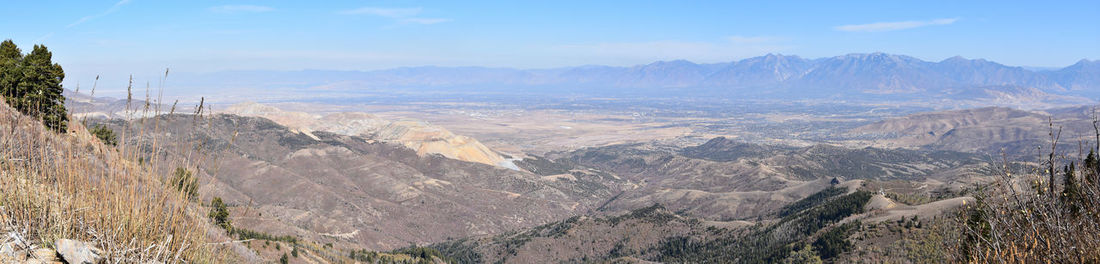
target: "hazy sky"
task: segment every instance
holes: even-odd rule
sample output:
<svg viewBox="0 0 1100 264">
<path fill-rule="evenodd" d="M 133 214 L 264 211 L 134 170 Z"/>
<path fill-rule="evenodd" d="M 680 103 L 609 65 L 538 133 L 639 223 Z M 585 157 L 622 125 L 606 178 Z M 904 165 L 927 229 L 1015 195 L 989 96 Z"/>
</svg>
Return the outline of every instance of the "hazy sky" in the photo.
<svg viewBox="0 0 1100 264">
<path fill-rule="evenodd" d="M 877 1 L 834 3 L 839 1 L 491 1 L 218 1 L 89 0 L 83 1 L 5 1 L 0 23 L 0 38 L 12 38 L 27 52 L 35 42 L 47 45 L 69 75 L 65 83 L 90 83 L 97 73 L 115 81 L 129 74 L 148 79 L 170 66 L 172 71 L 195 72 L 260 69 L 283 70 L 318 69 L 364 70 L 418 65 L 465 66 L 493 66 L 537 68 L 592 64 L 621 65 L 643 64 L 658 60 L 685 59 L 697 62 L 722 62 L 771 53 L 793 54 L 811 58 L 877 51 L 909 55 L 935 61 L 956 55 L 972 58 L 984 58 L 1010 65 L 1062 67 L 1084 58 L 1100 59 L 1100 1 Z"/>
</svg>

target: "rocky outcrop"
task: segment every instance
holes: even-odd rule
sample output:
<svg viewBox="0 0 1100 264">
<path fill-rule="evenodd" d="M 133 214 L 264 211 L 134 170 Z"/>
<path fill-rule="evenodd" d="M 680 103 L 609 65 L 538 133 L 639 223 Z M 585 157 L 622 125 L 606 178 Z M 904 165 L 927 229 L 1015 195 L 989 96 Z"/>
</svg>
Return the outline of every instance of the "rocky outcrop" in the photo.
<svg viewBox="0 0 1100 264">
<path fill-rule="evenodd" d="M 56 242 L 56 252 L 66 263 L 75 264 L 91 264 L 98 263 L 102 260 L 101 251 L 97 248 L 79 241 L 68 239 L 61 239 Z"/>
<path fill-rule="evenodd" d="M 95 247 L 80 241 L 69 239 L 61 239 L 55 242 L 55 249 L 43 247 L 29 241 L 22 234 L 12 231 L 4 232 L 4 236 L 0 243 L 0 263 L 58 263 L 81 264 L 91 264 L 100 263 L 104 260 L 102 256 L 102 251 Z"/>
</svg>

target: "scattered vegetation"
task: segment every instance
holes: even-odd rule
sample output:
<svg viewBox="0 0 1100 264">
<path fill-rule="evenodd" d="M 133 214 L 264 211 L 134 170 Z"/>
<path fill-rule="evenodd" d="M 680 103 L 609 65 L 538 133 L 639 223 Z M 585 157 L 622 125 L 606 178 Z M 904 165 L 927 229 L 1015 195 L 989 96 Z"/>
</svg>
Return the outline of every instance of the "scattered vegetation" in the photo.
<svg viewBox="0 0 1100 264">
<path fill-rule="evenodd" d="M 857 192 L 827 200 L 805 210 L 791 214 L 772 225 L 752 227 L 742 235 L 728 235 L 709 240 L 697 240 L 684 237 L 667 239 L 658 249 L 662 256 L 658 261 L 677 263 L 772 263 L 783 261 L 792 253 L 803 247 L 798 243 L 805 243 L 816 233 L 834 223 L 851 215 L 862 212 L 863 207 L 870 199 L 871 193 L 864 191 Z M 844 228 L 834 234 L 819 246 L 814 247 L 815 251 L 829 250 L 827 257 L 832 257 L 848 249 L 840 240 L 846 240 L 849 228 L 842 226 L 833 229 Z M 821 192 L 836 192 L 832 190 L 825 190 Z M 817 197 L 828 197 L 827 193 Z"/>
<path fill-rule="evenodd" d="M 659 204 L 654 204 L 648 207 L 632 210 L 630 213 L 605 219 L 601 219 L 615 225 L 627 219 L 641 219 L 648 222 L 662 224 L 666 223 L 676 218 L 675 215 L 667 213 L 667 209 L 663 206 Z"/>
<path fill-rule="evenodd" d="M 412 246 L 388 252 L 381 252 L 365 250 L 354 250 L 350 251 L 348 257 L 353 260 L 366 263 L 385 264 L 429 264 L 442 262 L 443 263 L 479 263 L 475 262 L 462 261 L 448 257 L 436 249 L 430 248 Z"/>
<path fill-rule="evenodd" d="M 561 254 L 562 250 L 570 257 L 564 262 L 596 262 L 620 259 L 624 257 L 668 263 L 775 263 L 785 261 L 789 263 L 807 263 L 836 262 L 837 257 L 855 248 L 851 239 L 863 226 L 858 222 L 836 224 L 842 219 L 861 212 L 871 197 L 870 192 L 862 191 L 846 194 L 844 188 L 828 188 L 786 208 L 787 216 L 773 223 L 762 223 L 749 227 L 731 229 L 707 225 L 696 219 L 678 216 L 657 204 L 612 217 L 586 219 L 575 217 L 522 231 L 502 234 L 480 239 L 466 238 L 434 244 L 430 247 L 460 263 L 482 263 L 515 260 L 521 250 L 533 250 L 525 245 L 539 238 L 540 243 L 574 248 L 545 249 L 547 254 Z M 588 232 L 592 230 L 614 230 L 618 227 L 629 232 L 651 232 L 636 229 L 641 226 L 679 226 L 681 231 L 642 234 L 627 234 L 625 240 L 617 236 L 582 236 L 593 241 L 578 240 L 572 234 Z M 541 253 L 525 251 L 524 259 L 530 261 Z M 646 238 L 651 242 L 632 241 L 636 236 L 658 236 Z M 587 248 L 592 243 L 602 243 L 595 249 Z"/>
<path fill-rule="evenodd" d="M 1091 263 L 1100 262 L 1100 207 L 1100 186 L 1097 182 L 1100 177 L 1100 164 L 1097 160 L 1097 152 L 1092 149 L 1084 160 L 1068 158 L 1058 152 L 1060 129 L 1056 130 L 1051 123 L 1050 136 L 1051 146 L 1042 164 L 1042 169 L 1021 175 L 1014 175 L 1008 166 L 1009 162 L 1004 162 L 996 182 L 978 191 L 977 202 L 970 204 L 960 214 L 956 225 L 962 235 L 954 241 L 953 254 L 955 261 L 963 262 L 1035 263 L 1040 262 L 1068 263 Z M 1100 122 L 1094 122 L 1100 139 Z"/>
<path fill-rule="evenodd" d="M 532 158 L 527 158 L 513 162 L 519 167 L 539 175 L 548 175 L 565 174 L 569 173 L 573 166 L 551 160 L 539 156 L 535 156 Z"/>
<path fill-rule="evenodd" d="M 103 143 L 110 146 L 117 146 L 118 138 L 114 131 L 103 125 L 99 124 L 92 127 L 89 132 Z"/>
<path fill-rule="evenodd" d="M 233 227 L 230 232 L 235 235 L 241 240 L 254 239 L 269 241 L 277 241 L 286 242 L 292 244 L 296 244 L 299 242 L 298 238 L 293 236 L 287 235 L 281 236 L 277 236 L 262 232 L 254 231 L 239 227 Z"/>
<path fill-rule="evenodd" d="M 895 149 L 867 148 L 856 150 L 842 147 L 825 145 L 818 145 L 796 152 L 801 158 L 818 164 L 810 166 L 802 165 L 791 166 L 787 168 L 791 174 L 798 175 L 804 179 L 813 179 L 841 175 L 848 179 L 905 180 L 919 180 L 931 173 L 930 169 L 914 165 L 925 165 L 934 164 L 940 167 L 954 167 L 982 162 L 976 154 L 948 151 L 930 151 Z M 899 171 L 898 167 L 910 167 Z"/>
</svg>

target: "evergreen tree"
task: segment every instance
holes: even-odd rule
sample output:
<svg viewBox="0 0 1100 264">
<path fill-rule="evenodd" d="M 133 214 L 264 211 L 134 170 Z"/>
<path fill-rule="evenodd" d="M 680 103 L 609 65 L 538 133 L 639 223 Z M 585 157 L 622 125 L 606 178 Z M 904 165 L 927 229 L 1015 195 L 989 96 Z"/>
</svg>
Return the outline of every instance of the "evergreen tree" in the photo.
<svg viewBox="0 0 1100 264">
<path fill-rule="evenodd" d="M 1091 150 L 1084 161 L 1084 172 L 1082 175 L 1085 179 L 1090 185 L 1095 185 L 1097 181 L 1097 177 L 1100 177 L 1100 158 L 1097 157 L 1095 151 Z"/>
<path fill-rule="evenodd" d="M 0 94 L 5 98 L 15 98 L 15 88 L 18 84 L 20 79 L 20 69 L 23 57 L 20 49 L 10 40 L 6 40 L 0 43 Z"/>
<path fill-rule="evenodd" d="M 1066 208 L 1075 216 L 1079 210 L 1077 203 L 1079 196 L 1079 188 L 1078 188 L 1075 174 L 1075 164 L 1071 162 L 1070 165 L 1064 167 L 1064 185 L 1062 193 L 1062 201 L 1066 204 Z"/>
<path fill-rule="evenodd" d="M 192 172 L 188 170 L 181 167 L 178 167 L 174 172 L 171 184 L 175 186 L 177 190 L 186 195 L 188 199 L 194 199 L 197 195 L 198 183 L 198 179 L 193 176 Z"/>
<path fill-rule="evenodd" d="M 63 88 L 61 83 L 65 76 L 62 66 L 52 62 L 52 54 L 44 45 L 35 45 L 32 51 L 24 57 L 19 49 L 10 39 L 0 43 L 0 93 L 9 105 L 25 114 L 40 118 L 47 127 L 55 131 L 62 132 L 67 130 L 68 116 L 64 104 Z"/>
<path fill-rule="evenodd" d="M 116 146 L 118 142 L 117 136 L 112 130 L 101 124 L 93 127 L 88 131 L 106 145 L 112 146 Z"/>
<path fill-rule="evenodd" d="M 220 197 L 216 197 L 210 202 L 211 210 L 208 215 L 214 222 L 217 225 L 228 231 L 232 232 L 232 228 L 227 207 Z"/>
<path fill-rule="evenodd" d="M 1055 198 L 1057 195 L 1056 186 L 1055 181 L 1056 183 L 1056 168 L 1053 161 L 1053 154 L 1050 154 L 1050 160 L 1049 158 L 1048 163 L 1047 171 L 1049 175 L 1048 180 L 1048 186 L 1047 190 L 1051 198 Z"/>
<path fill-rule="evenodd" d="M 986 211 L 978 209 L 984 207 L 984 202 L 981 197 L 976 197 L 975 205 L 966 211 L 965 224 L 971 232 L 966 232 L 963 238 L 962 245 L 975 245 L 983 241 L 987 241 L 991 238 L 992 228 L 988 221 Z M 959 253 L 962 258 L 969 260 L 975 258 L 979 253 L 972 247 L 961 247 Z"/>
</svg>

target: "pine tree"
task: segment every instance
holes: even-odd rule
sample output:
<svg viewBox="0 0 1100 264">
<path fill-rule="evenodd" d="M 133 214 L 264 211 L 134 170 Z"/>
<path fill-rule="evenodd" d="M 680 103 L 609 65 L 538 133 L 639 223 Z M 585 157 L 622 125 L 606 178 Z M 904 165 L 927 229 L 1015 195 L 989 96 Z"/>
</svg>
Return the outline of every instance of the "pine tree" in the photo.
<svg viewBox="0 0 1100 264">
<path fill-rule="evenodd" d="M 1095 185 L 1097 181 L 1097 177 L 1100 177 L 1100 162 L 1094 150 L 1090 150 L 1089 153 L 1084 161 L 1084 172 L 1082 175 L 1085 179 L 1090 185 Z"/>
<path fill-rule="evenodd" d="M 1056 182 L 1055 174 L 1056 176 L 1056 168 L 1053 161 L 1053 154 L 1050 154 L 1050 159 L 1048 160 L 1047 171 L 1049 176 L 1048 179 L 1048 186 L 1047 190 L 1051 198 L 1055 198 L 1057 195 L 1056 186 L 1055 182 Z"/>
<path fill-rule="evenodd" d="M 1066 208 L 1074 215 L 1078 215 L 1079 209 L 1077 202 L 1079 197 L 1079 187 L 1078 189 L 1075 173 L 1075 165 L 1072 161 L 1069 165 L 1064 167 L 1063 171 L 1064 173 L 1064 181 L 1062 195 L 1062 201 L 1066 204 Z"/>
<path fill-rule="evenodd" d="M 197 195 L 198 183 L 198 179 L 193 176 L 192 172 L 188 170 L 181 167 L 179 167 L 174 171 L 171 183 L 175 186 L 177 190 L 186 195 L 188 199 L 194 199 Z M 219 203 L 221 198 L 218 198 Z"/>
<path fill-rule="evenodd" d="M 20 79 L 20 68 L 23 58 L 21 50 L 10 40 L 6 40 L 0 43 L 0 94 L 5 98 L 15 98 L 15 88 Z"/>
<path fill-rule="evenodd" d="M 66 131 L 68 118 L 64 103 L 63 89 L 61 83 L 65 76 L 63 69 L 60 65 L 52 62 L 52 54 L 44 45 L 35 45 L 31 53 L 24 57 L 23 78 L 18 86 L 26 93 L 26 102 L 32 115 L 39 116 L 46 126 L 56 131 Z"/>
<path fill-rule="evenodd" d="M 62 66 L 52 62 L 52 54 L 44 45 L 35 45 L 32 52 L 23 57 L 20 49 L 10 40 L 0 42 L 0 91 L 8 105 L 24 113 L 41 119 L 46 126 L 55 131 L 62 132 L 67 130 L 68 116 L 64 104 L 63 88 L 61 83 L 65 76 Z"/>
<path fill-rule="evenodd" d="M 215 224 L 232 233 L 232 228 L 227 207 L 220 197 L 216 197 L 210 202 L 211 210 L 208 215 L 212 220 L 213 218 Z"/>
<path fill-rule="evenodd" d="M 117 136 L 111 129 L 101 124 L 93 127 L 88 131 L 106 145 L 112 146 L 116 146 L 118 142 Z"/>
</svg>

